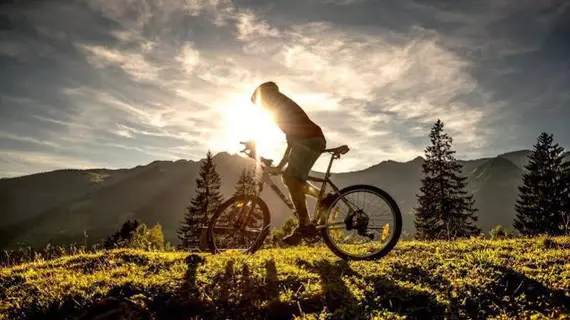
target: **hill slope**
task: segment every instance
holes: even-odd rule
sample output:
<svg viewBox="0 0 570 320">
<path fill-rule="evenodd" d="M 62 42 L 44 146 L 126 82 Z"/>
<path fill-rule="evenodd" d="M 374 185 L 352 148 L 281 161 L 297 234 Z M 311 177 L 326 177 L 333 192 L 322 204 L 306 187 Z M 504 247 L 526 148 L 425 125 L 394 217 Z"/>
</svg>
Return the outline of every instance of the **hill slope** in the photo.
<svg viewBox="0 0 570 320">
<path fill-rule="evenodd" d="M 209 319 L 288 319 L 303 312 L 310 319 L 364 319 L 400 319 L 405 317 L 409 319 L 528 318 L 534 316 L 564 319 L 564 315 L 569 316 L 570 296 L 570 237 L 552 239 L 522 239 L 495 241 L 483 240 L 467 240 L 452 242 L 400 242 L 393 252 L 378 262 L 345 262 L 336 258 L 325 247 L 262 250 L 252 256 L 229 252 L 213 256 L 208 254 L 192 255 L 182 252 L 167 253 L 120 250 L 67 257 L 45 262 L 31 263 L 0 270 L 0 319 L 41 318 L 60 318 L 83 315 L 80 319 L 92 319 L 101 314 L 108 314 L 103 319 L 120 315 L 129 319 L 186 319 L 196 316 Z"/>
<path fill-rule="evenodd" d="M 149 224 L 161 223 L 167 240 L 177 244 L 176 232 L 190 199 L 194 195 L 195 179 L 201 162 L 180 160 L 175 162 L 169 161 L 156 161 L 148 165 L 119 170 L 63 170 L 10 179 L 0 179 L 0 248 L 15 246 L 19 243 L 42 246 L 49 241 L 56 243 L 83 242 L 83 235 L 86 230 L 92 244 L 117 229 L 126 219 L 136 217 Z M 510 228 L 514 215 L 513 206 L 528 152 L 527 150 L 508 153 L 492 158 L 461 161 L 463 172 L 468 178 L 468 188 L 474 195 L 475 205 L 479 210 L 479 225 L 485 233 L 499 223 Z M 361 171 L 334 174 L 331 179 L 340 187 L 361 183 L 374 185 L 386 190 L 395 198 L 403 214 L 404 231 L 414 233 L 414 209 L 419 191 L 423 159 L 419 157 L 409 162 L 384 161 Z M 223 181 L 222 194 L 230 196 L 241 169 L 252 164 L 251 160 L 221 152 L 213 158 Z M 272 212 L 272 224 L 278 226 L 291 215 L 287 208 L 267 187 L 262 195 Z M 284 191 L 280 179 L 275 179 Z"/>
<path fill-rule="evenodd" d="M 510 161 L 499 156 L 491 159 L 481 165 L 467 175 L 468 188 L 474 195 L 475 205 L 478 210 L 477 216 L 479 217 L 477 224 L 482 230 L 489 230 L 498 225 L 511 228 L 513 220 L 516 214 L 514 208 L 518 193 L 518 186 L 522 180 L 522 170 Z"/>
</svg>

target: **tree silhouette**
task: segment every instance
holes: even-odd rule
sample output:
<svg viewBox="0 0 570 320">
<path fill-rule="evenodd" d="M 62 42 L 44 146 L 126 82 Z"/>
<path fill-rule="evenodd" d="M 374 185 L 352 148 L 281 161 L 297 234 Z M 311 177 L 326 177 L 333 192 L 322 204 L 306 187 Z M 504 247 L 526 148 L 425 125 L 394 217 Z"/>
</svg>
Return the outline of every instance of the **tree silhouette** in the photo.
<svg viewBox="0 0 570 320">
<path fill-rule="evenodd" d="M 128 220 L 124 222 L 120 229 L 110 236 L 103 240 L 103 247 L 106 249 L 110 249 L 114 248 L 123 247 L 131 240 L 134 234 L 137 229 L 142 223 L 136 219 L 132 220 Z"/>
<path fill-rule="evenodd" d="M 206 159 L 202 162 L 198 178 L 196 180 L 196 187 L 195 196 L 192 198 L 178 232 L 178 237 L 181 241 L 181 248 L 185 249 L 198 247 L 205 249 L 205 239 L 206 229 L 209 219 L 222 202 L 222 197 L 220 193 L 221 179 L 216 169 L 211 152 L 208 151 Z"/>
<path fill-rule="evenodd" d="M 569 158 L 569 159 L 562 163 L 563 181 L 564 181 L 561 194 L 561 208 L 562 206 L 561 215 L 562 229 L 564 234 L 570 235 L 570 154 L 565 157 Z"/>
<path fill-rule="evenodd" d="M 448 134 L 443 132 L 444 124 L 439 118 L 432 128 L 430 135 L 431 145 L 425 148 L 426 160 L 423 165 L 424 176 L 422 180 L 421 195 L 417 195 L 418 203 L 415 222 L 417 239 L 452 239 L 460 237 L 466 237 L 480 233 L 480 229 L 473 224 L 478 219 L 474 214 L 478 211 L 473 207 L 474 201 L 470 195 L 465 191 L 466 185 L 466 177 L 460 176 L 461 166 L 454 158 L 455 151 L 451 149 L 452 139 Z"/>
<path fill-rule="evenodd" d="M 554 142 L 553 135 L 543 132 L 538 138 L 536 143 L 528 157 L 529 161 L 525 167 L 526 171 L 523 175 L 523 182 L 519 189 L 519 195 L 515 207 L 517 213 L 513 226 L 524 235 L 531 236 L 541 234 L 547 234 L 556 235 L 568 233 L 570 227 L 569 192 L 570 181 L 569 177 L 570 165 L 568 161 L 564 161 L 563 148 Z"/>
<path fill-rule="evenodd" d="M 254 194 L 256 187 L 255 172 L 255 168 L 256 167 L 252 166 L 248 168 L 243 168 L 241 172 L 237 182 L 235 186 L 234 196 L 238 195 L 247 194 Z"/>
</svg>

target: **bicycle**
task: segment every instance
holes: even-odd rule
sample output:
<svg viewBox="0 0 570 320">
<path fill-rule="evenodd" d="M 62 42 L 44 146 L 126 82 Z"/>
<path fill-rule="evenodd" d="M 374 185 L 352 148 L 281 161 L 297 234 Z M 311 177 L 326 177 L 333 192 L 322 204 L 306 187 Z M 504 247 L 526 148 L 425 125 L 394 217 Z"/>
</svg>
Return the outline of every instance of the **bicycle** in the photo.
<svg viewBox="0 0 570 320">
<path fill-rule="evenodd" d="M 316 243 L 321 237 L 329 249 L 340 258 L 347 260 L 367 260 L 378 259 L 386 255 L 393 249 L 400 237 L 402 228 L 402 218 L 398 205 L 388 193 L 376 187 L 368 185 L 355 185 L 340 189 L 330 180 L 333 161 L 339 158 L 350 150 L 344 145 L 339 147 L 323 150 L 331 155 L 327 170 L 323 178 L 309 176 L 307 180 L 322 183 L 315 206 L 314 215 L 311 220 L 321 233 L 314 238 L 304 240 L 308 243 Z M 237 250 L 248 253 L 253 253 L 261 247 L 270 230 L 270 214 L 267 205 L 259 196 L 266 183 L 293 213 L 295 207 L 270 178 L 274 175 L 282 175 L 283 171 L 269 173 L 273 161 L 259 156 L 260 167 L 262 173 L 253 194 L 237 195 L 222 203 L 210 220 L 207 232 L 207 242 L 209 250 L 214 254 L 228 250 Z M 257 159 L 255 142 L 242 142 L 245 147 L 241 152 L 253 159 Z M 377 213 L 369 210 L 387 208 L 389 214 L 379 216 L 389 218 L 378 223 L 371 221 L 371 216 Z M 327 185 L 334 191 L 324 196 Z M 363 206 L 368 204 L 374 204 L 369 208 Z"/>
</svg>

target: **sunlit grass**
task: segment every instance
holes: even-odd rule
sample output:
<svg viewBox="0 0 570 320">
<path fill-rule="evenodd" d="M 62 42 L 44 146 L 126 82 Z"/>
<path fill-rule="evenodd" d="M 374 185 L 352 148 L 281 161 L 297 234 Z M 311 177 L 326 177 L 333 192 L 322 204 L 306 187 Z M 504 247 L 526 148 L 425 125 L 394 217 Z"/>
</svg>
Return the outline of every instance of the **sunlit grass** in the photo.
<svg viewBox="0 0 570 320">
<path fill-rule="evenodd" d="M 78 315 L 92 307 L 97 301 L 111 297 L 128 300 L 156 318 L 185 319 L 194 316 L 223 319 L 281 318 L 302 317 L 306 319 L 339 319 L 466 318 L 567 318 L 570 296 L 570 236 L 550 239 L 468 240 L 449 242 L 433 242 L 403 241 L 385 258 L 376 262 L 362 261 L 344 263 L 323 246 L 262 250 L 251 256 L 232 251 L 213 256 L 209 254 L 190 255 L 184 252 L 149 252 L 130 250 L 117 250 L 59 258 L 51 261 L 28 263 L 0 270 L 0 319 L 56 317 Z"/>
</svg>

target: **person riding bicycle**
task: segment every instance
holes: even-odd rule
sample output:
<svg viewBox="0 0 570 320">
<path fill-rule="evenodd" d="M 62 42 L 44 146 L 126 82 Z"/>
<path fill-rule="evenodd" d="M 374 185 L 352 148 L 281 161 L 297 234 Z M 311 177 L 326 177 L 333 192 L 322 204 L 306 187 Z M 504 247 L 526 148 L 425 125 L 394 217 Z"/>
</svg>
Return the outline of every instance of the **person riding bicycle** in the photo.
<svg viewBox="0 0 570 320">
<path fill-rule="evenodd" d="M 281 162 L 273 169 L 279 171 L 288 163 L 283 178 L 283 182 L 288 188 L 298 221 L 298 227 L 282 239 L 285 243 L 291 245 L 296 245 L 305 237 L 310 237 L 317 234 L 316 228 L 310 220 L 306 203 L 306 193 L 316 198 L 318 194 L 318 189 L 306 181 L 312 167 L 326 147 L 326 141 L 321 128 L 311 120 L 299 105 L 279 91 L 279 87 L 273 82 L 266 82 L 257 87 L 251 98 L 253 104 L 259 104 L 274 114 L 276 123 L 281 130 L 285 133 L 288 146 Z"/>
</svg>

